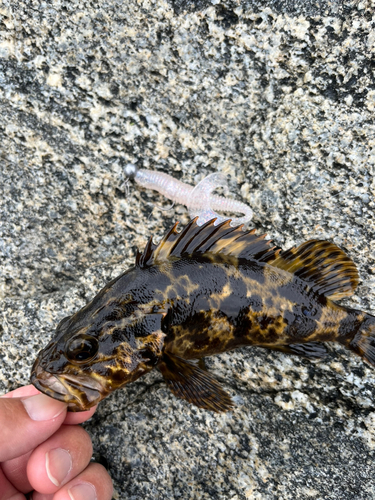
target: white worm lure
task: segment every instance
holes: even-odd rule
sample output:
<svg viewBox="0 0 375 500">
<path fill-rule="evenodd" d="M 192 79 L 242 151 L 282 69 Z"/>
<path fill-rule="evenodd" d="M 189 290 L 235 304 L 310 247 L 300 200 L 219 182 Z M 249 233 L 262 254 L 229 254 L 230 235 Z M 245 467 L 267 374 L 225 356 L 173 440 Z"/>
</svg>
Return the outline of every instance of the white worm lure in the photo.
<svg viewBox="0 0 375 500">
<path fill-rule="evenodd" d="M 177 203 L 185 205 L 188 209 L 189 213 L 192 218 L 199 216 L 197 224 L 200 225 L 216 217 L 215 226 L 229 218 L 219 215 L 216 210 L 228 212 L 243 213 L 244 217 L 232 218 L 231 225 L 233 227 L 243 224 L 247 224 L 251 219 L 253 215 L 253 211 L 245 204 L 236 200 L 213 194 L 213 191 L 219 187 L 223 187 L 225 195 L 229 194 L 228 183 L 224 174 L 220 173 L 213 173 L 205 177 L 194 187 L 188 184 L 182 182 L 165 173 L 143 169 L 138 169 L 134 164 L 128 164 L 125 168 L 125 173 L 129 179 L 133 180 L 142 187 L 155 190 L 167 198 Z"/>
</svg>

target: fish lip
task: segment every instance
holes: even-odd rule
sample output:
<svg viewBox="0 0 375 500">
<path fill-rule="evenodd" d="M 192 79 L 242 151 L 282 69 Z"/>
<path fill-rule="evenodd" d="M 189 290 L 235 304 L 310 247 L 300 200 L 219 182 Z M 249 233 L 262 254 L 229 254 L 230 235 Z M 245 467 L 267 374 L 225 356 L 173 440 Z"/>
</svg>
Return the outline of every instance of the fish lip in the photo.
<svg viewBox="0 0 375 500">
<path fill-rule="evenodd" d="M 98 403 L 106 394 L 105 388 L 99 382 L 87 376 L 76 376 L 64 374 L 58 374 L 51 373 L 38 366 L 33 371 L 31 377 L 31 383 L 41 392 L 53 398 L 67 403 L 70 411 L 85 411 Z M 86 401 L 81 400 L 83 395 Z"/>
<path fill-rule="evenodd" d="M 34 372 L 31 378 L 31 383 L 41 392 L 56 399 L 61 401 L 66 402 L 66 397 L 69 396 L 73 397 L 78 400 L 77 397 L 69 393 L 65 387 L 61 384 L 57 377 L 51 374 L 47 380 L 55 379 L 53 384 L 47 383 L 46 380 L 42 380 L 37 377 Z M 55 383 L 60 383 L 64 390 L 58 391 Z"/>
</svg>

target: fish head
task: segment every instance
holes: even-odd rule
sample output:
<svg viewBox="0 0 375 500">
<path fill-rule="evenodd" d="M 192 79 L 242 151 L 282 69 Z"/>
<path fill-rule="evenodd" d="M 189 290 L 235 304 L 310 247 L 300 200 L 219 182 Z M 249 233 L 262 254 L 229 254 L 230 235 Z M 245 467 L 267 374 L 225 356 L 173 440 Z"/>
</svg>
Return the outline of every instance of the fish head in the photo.
<svg viewBox="0 0 375 500">
<path fill-rule="evenodd" d="M 31 383 L 39 390 L 49 396 L 67 403 L 69 411 L 86 411 L 115 390 L 136 379 L 156 366 L 161 358 L 165 334 L 160 327 L 165 313 L 153 313 L 149 311 L 131 308 L 129 314 L 129 306 L 111 304 L 101 309 L 99 304 L 90 304 L 76 314 L 61 321 L 52 339 L 46 347 L 41 350 L 32 368 Z"/>
</svg>

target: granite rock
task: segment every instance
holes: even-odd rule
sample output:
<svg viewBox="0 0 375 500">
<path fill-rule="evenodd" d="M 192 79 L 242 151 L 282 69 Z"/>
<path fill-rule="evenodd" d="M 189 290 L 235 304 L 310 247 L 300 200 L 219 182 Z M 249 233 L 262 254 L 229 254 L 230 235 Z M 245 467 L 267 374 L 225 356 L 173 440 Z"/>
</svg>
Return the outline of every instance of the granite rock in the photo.
<svg viewBox="0 0 375 500">
<path fill-rule="evenodd" d="M 346 250 L 358 266 L 362 282 L 354 296 L 342 303 L 371 312 L 375 312 L 374 182 L 375 142 L 374 2 L 366 1 L 302 1 L 160 0 L 19 1 L 2 3 L 0 41 L 1 164 L 0 171 L 0 299 L 0 392 L 5 392 L 28 382 L 30 368 L 40 348 L 46 344 L 59 320 L 83 306 L 104 284 L 134 262 L 136 248 L 143 248 L 149 235 L 159 238 L 176 219 L 188 222 L 187 210 L 180 206 L 164 211 L 157 207 L 170 204 L 155 193 L 127 185 L 122 168 L 131 161 L 144 168 L 159 169 L 193 185 L 210 172 L 220 171 L 230 175 L 232 195 L 254 208 L 254 226 L 286 248 L 310 238 L 330 239 Z M 106 465 L 115 483 L 115 499 L 341 499 L 375 499 L 374 471 L 375 427 L 374 393 L 375 371 L 345 349 L 332 345 L 325 361 L 316 362 L 258 349 L 244 349 L 208 359 L 208 366 L 234 398 L 238 406 L 226 415 L 203 411 L 175 398 L 167 389 L 159 373 L 152 373 L 103 401 L 93 419 L 85 425 L 94 440 L 94 457 Z"/>
</svg>

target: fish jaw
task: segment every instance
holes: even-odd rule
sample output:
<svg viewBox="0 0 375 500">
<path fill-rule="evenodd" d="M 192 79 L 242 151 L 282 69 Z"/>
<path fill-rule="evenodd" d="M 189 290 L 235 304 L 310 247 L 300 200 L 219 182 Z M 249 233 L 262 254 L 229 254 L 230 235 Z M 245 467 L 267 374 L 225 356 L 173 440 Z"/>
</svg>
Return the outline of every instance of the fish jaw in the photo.
<svg viewBox="0 0 375 500">
<path fill-rule="evenodd" d="M 32 368 L 31 383 L 41 392 L 53 398 L 68 404 L 68 410 L 73 412 L 86 411 L 100 402 L 108 393 L 100 383 L 91 377 L 81 375 L 77 376 L 64 374 L 53 374 L 46 371 L 38 364 Z"/>
</svg>

